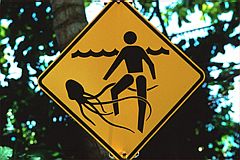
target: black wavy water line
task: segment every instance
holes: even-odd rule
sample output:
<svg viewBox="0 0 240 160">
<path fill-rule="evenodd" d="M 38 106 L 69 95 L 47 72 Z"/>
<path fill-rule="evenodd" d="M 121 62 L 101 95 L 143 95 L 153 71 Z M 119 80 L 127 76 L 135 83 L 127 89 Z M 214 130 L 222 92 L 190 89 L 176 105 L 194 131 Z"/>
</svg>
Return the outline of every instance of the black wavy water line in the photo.
<svg viewBox="0 0 240 160">
<path fill-rule="evenodd" d="M 72 58 L 79 57 L 80 57 L 84 58 L 92 56 L 93 57 L 99 57 L 103 56 L 110 57 L 117 55 L 119 51 L 117 49 L 113 49 L 115 50 L 108 52 L 110 51 L 106 51 L 103 49 L 99 52 L 95 52 L 90 49 L 88 52 L 82 52 L 78 50 L 74 53 L 72 53 Z"/>
<path fill-rule="evenodd" d="M 92 56 L 93 57 L 100 57 L 102 56 L 111 57 L 116 55 L 120 52 L 116 49 L 115 49 L 112 51 L 107 51 L 103 49 L 102 50 L 98 52 L 94 52 L 94 51 L 90 49 L 88 52 L 82 52 L 78 50 L 76 52 L 72 53 L 72 58 L 80 57 L 85 58 Z M 146 50 L 147 53 L 151 55 L 158 55 L 162 54 L 169 55 L 169 50 L 167 50 L 162 47 L 158 50 L 152 50 L 152 49 L 148 47 Z"/>
<path fill-rule="evenodd" d="M 162 47 L 158 50 L 152 50 L 152 49 L 148 47 L 146 50 L 147 53 L 151 55 L 158 55 L 162 54 L 169 55 L 169 50 L 167 50 Z"/>
</svg>

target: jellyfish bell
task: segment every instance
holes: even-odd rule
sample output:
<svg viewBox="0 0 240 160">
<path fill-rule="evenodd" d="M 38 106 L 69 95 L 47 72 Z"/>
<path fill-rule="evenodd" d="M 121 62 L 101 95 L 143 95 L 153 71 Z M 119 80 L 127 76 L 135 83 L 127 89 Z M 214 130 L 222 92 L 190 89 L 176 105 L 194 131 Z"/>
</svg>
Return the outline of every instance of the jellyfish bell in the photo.
<svg viewBox="0 0 240 160">
<path fill-rule="evenodd" d="M 68 80 L 66 83 L 66 87 L 68 95 L 68 97 L 72 100 L 83 101 L 85 99 L 84 96 L 84 89 L 82 85 L 77 82 L 73 80 Z"/>
</svg>

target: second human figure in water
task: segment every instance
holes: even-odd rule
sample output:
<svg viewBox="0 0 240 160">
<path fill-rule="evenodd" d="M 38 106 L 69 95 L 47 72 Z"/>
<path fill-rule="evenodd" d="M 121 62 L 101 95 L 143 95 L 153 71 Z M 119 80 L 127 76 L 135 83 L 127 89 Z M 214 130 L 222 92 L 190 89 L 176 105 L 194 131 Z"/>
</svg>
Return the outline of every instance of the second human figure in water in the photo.
<svg viewBox="0 0 240 160">
<path fill-rule="evenodd" d="M 124 41 L 129 45 L 122 49 L 117 57 L 106 74 L 103 79 L 107 80 L 123 60 L 125 60 L 126 66 L 127 66 L 128 74 L 125 75 L 112 87 L 111 92 L 112 100 L 114 100 L 118 99 L 118 95 L 132 85 L 134 81 L 134 79 L 131 73 L 142 73 L 143 71 L 143 60 L 146 62 L 150 70 L 153 79 L 156 79 L 155 71 L 153 62 L 151 60 L 148 56 L 145 50 L 139 46 L 133 44 L 137 41 L 137 36 L 134 32 L 130 31 L 129 31 L 124 34 Z M 136 78 L 137 94 L 137 95 L 145 99 L 147 99 L 147 91 L 146 80 L 145 76 L 141 75 L 140 75 Z M 140 100 L 138 100 L 139 113 L 138 114 L 138 130 L 143 133 L 145 115 L 146 109 L 146 103 Z M 119 106 L 117 102 L 113 104 L 114 114 L 117 115 L 119 114 Z"/>
</svg>

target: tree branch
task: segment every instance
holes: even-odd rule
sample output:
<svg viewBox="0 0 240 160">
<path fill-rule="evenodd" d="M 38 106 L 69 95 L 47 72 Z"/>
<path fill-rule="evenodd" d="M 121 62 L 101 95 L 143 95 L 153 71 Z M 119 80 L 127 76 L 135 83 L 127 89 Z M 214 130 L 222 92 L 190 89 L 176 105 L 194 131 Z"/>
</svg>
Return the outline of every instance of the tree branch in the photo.
<svg viewBox="0 0 240 160">
<path fill-rule="evenodd" d="M 154 7 L 154 9 L 152 13 L 148 19 L 150 21 L 153 17 L 156 12 L 157 8 L 158 7 Z"/>
<path fill-rule="evenodd" d="M 155 6 L 156 10 L 155 8 L 156 11 L 155 11 L 158 18 L 163 29 L 163 34 L 167 37 L 169 38 L 168 34 L 166 30 L 166 28 L 164 24 L 164 22 L 161 16 L 160 7 L 159 9 L 160 4 L 159 6 L 159 0 L 157 0 L 156 3 L 156 8 Z"/>
</svg>

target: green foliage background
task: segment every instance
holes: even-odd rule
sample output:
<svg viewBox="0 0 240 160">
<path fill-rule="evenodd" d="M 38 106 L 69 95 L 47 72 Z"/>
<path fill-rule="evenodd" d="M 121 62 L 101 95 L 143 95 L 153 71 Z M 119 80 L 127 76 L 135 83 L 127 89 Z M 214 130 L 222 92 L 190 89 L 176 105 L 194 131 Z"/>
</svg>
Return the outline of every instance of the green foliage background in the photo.
<svg viewBox="0 0 240 160">
<path fill-rule="evenodd" d="M 49 2 L 36 3 L 33 1 L 1 1 L 0 9 L 1 13 L 0 18 L 12 21 L 9 26 L 0 25 L 0 67 L 1 75 L 0 101 L 0 157 L 16 159 L 32 159 L 36 158 L 45 159 L 86 159 L 91 157 L 93 151 L 89 150 L 86 146 L 86 141 L 90 141 L 94 146 L 96 142 L 90 140 L 84 131 L 37 87 L 36 79 L 41 73 L 51 62 L 48 57 L 53 59 L 58 52 L 56 38 L 52 25 L 53 16 Z M 235 77 L 240 74 L 237 64 L 231 62 L 227 67 L 220 63 L 212 62 L 211 59 L 217 56 L 218 53 L 225 53 L 224 46 L 230 44 L 235 47 L 239 46 L 239 33 L 235 33 L 235 28 L 239 26 L 239 2 L 235 1 L 218 1 L 208 2 L 201 0 L 191 0 L 179 1 L 169 5 L 164 13 L 158 10 L 161 3 L 150 0 L 139 0 L 140 7 L 138 8 L 143 15 L 150 19 L 154 16 L 158 17 L 163 29 L 163 33 L 171 39 L 176 35 L 167 35 L 166 28 L 175 12 L 178 16 L 178 24 L 181 28 L 183 22 L 189 23 L 188 15 L 195 12 L 197 6 L 202 12 L 201 20 L 205 20 L 207 16 L 211 18 L 212 26 L 208 28 L 208 35 L 204 38 L 198 37 L 188 40 L 182 36 L 182 40 L 176 45 L 183 50 L 187 55 L 204 69 L 207 75 L 205 84 L 199 89 L 194 94 L 175 115 L 159 132 L 140 153 L 140 159 L 158 159 L 162 158 L 175 159 L 197 158 L 198 159 L 239 159 L 239 124 L 233 121 L 230 116 L 232 105 L 223 103 L 228 100 L 229 91 L 234 89 L 233 83 Z M 13 78 L 11 68 L 14 63 L 21 69 L 21 74 L 19 78 Z M 232 20 L 228 22 L 220 20 L 219 14 L 233 12 Z M 217 95 L 210 95 L 210 86 L 220 85 Z M 220 74 L 217 78 L 212 78 L 209 73 L 213 70 L 219 70 Z M 222 106 L 220 111 L 216 113 L 216 109 L 220 106 Z M 186 43 L 190 44 L 188 48 L 183 48 Z M 92 2 L 86 1 L 84 5 L 88 5 Z M 9 149 L 13 148 L 13 154 Z M 228 24 L 227 30 L 225 28 L 226 24 Z M 7 146 L 11 148 L 1 147 L 1 146 Z M 198 45 L 194 44 L 198 41 Z"/>
</svg>

